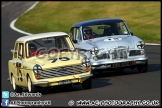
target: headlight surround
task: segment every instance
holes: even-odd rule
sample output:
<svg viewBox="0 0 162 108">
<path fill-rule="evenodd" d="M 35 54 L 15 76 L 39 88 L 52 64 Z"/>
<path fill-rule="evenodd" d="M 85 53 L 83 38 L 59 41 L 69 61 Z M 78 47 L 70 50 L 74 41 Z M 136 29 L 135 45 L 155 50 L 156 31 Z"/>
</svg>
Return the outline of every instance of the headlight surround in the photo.
<svg viewBox="0 0 162 108">
<path fill-rule="evenodd" d="M 91 54 L 97 55 L 99 53 L 99 49 L 96 47 L 92 47 L 91 52 Z"/>
<path fill-rule="evenodd" d="M 137 44 L 137 48 L 142 49 L 144 48 L 145 44 L 143 41 L 138 41 Z"/>
<path fill-rule="evenodd" d="M 97 56 L 94 56 L 93 58 L 96 62 L 97 60 Z"/>
<path fill-rule="evenodd" d="M 89 67 L 90 65 L 90 60 L 86 57 L 85 56 L 82 60 L 82 65 L 86 67 Z"/>
<path fill-rule="evenodd" d="M 143 50 L 140 51 L 142 56 L 143 55 L 145 54 L 145 51 Z"/>
<path fill-rule="evenodd" d="M 35 66 L 34 64 L 33 71 L 35 74 L 39 74 L 42 69 L 42 67 L 40 65 L 36 64 Z"/>
</svg>

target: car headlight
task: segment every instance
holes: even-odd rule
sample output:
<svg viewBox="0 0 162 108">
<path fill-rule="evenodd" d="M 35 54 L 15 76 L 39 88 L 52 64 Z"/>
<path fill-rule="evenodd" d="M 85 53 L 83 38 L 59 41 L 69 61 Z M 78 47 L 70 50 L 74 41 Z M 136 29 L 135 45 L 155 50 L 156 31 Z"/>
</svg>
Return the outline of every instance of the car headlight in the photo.
<svg viewBox="0 0 162 108">
<path fill-rule="evenodd" d="M 82 65 L 88 67 L 90 66 L 90 60 L 86 57 L 85 56 L 82 60 Z"/>
<path fill-rule="evenodd" d="M 144 55 L 145 53 L 145 51 L 143 50 L 141 50 L 141 55 Z"/>
<path fill-rule="evenodd" d="M 40 65 L 36 64 L 37 65 L 34 65 L 33 69 L 34 73 L 39 74 L 42 69 Z"/>
<path fill-rule="evenodd" d="M 94 56 L 93 58 L 96 62 L 97 60 L 97 56 Z"/>
<path fill-rule="evenodd" d="M 91 54 L 97 55 L 99 53 L 99 49 L 97 47 L 93 47 L 91 50 Z"/>
<path fill-rule="evenodd" d="M 139 49 L 143 49 L 145 44 L 143 41 L 139 41 L 137 42 L 137 46 Z"/>
</svg>

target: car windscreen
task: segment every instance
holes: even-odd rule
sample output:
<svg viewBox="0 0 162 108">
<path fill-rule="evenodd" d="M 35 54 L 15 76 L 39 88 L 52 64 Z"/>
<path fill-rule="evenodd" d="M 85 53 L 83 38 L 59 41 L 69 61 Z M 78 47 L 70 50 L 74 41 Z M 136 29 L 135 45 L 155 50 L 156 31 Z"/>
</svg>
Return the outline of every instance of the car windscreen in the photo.
<svg viewBox="0 0 162 108">
<path fill-rule="evenodd" d="M 69 45 L 67 41 L 67 38 L 69 37 L 65 36 L 56 36 L 58 37 L 54 36 L 56 37 L 52 37 L 37 39 L 26 42 L 26 52 L 27 58 L 38 55 L 47 54 L 56 52 L 65 51 L 69 51 L 70 49 Z"/>
<path fill-rule="evenodd" d="M 92 25 L 82 27 L 83 37 L 84 40 L 87 40 L 88 38 L 92 39 L 93 38 L 97 38 L 106 36 L 121 35 L 127 35 L 129 32 L 127 28 L 127 27 L 124 22 L 113 22 L 109 23 L 100 23 Z"/>
</svg>

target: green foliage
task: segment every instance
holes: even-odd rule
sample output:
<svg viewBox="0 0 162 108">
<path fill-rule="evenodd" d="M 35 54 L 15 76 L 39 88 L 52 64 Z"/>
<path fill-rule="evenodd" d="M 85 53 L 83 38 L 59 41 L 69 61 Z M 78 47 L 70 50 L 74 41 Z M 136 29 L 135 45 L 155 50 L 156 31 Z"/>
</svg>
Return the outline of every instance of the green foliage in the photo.
<svg viewBox="0 0 162 108">
<path fill-rule="evenodd" d="M 15 24 L 16 27 L 24 31 L 31 33 L 40 33 L 44 32 L 61 31 L 68 33 L 69 33 L 71 27 L 74 23 L 87 20 L 102 18 L 120 18 L 126 21 L 127 24 L 130 29 L 134 34 L 140 38 L 142 38 L 145 42 L 154 43 L 160 43 L 161 38 L 160 29 L 160 2 L 141 1 L 120 1 L 122 2 L 114 1 L 91 1 L 40 1 L 35 8 L 29 11 L 23 15 L 19 17 Z"/>
</svg>

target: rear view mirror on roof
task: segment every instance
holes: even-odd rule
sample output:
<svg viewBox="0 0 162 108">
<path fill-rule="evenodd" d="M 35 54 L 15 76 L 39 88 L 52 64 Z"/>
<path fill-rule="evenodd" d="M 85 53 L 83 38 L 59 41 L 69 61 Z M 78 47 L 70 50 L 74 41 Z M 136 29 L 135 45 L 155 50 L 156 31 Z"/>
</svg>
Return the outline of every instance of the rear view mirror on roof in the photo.
<svg viewBox="0 0 162 108">
<path fill-rule="evenodd" d="M 98 26 L 98 29 L 102 29 L 109 28 L 109 26 L 102 25 L 104 26 Z"/>
</svg>

